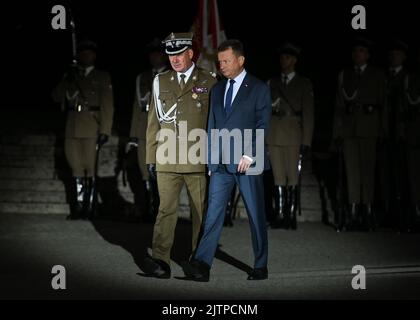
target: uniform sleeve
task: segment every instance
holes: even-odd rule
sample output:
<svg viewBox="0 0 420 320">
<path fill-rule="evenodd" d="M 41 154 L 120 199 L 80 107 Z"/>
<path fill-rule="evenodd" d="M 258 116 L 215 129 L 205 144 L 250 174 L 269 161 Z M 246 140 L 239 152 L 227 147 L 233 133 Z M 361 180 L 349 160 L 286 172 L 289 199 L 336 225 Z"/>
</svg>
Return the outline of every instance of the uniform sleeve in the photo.
<svg viewBox="0 0 420 320">
<path fill-rule="evenodd" d="M 303 136 L 302 143 L 304 145 L 311 146 L 312 139 L 314 126 L 314 104 L 313 87 L 311 81 L 307 80 L 305 82 L 302 103 L 302 109 L 303 113 L 302 118 L 303 123 L 302 124 L 302 138 Z"/>
<path fill-rule="evenodd" d="M 114 107 L 113 96 L 113 92 L 111 80 L 110 75 L 106 72 L 102 86 L 101 99 L 100 125 L 100 133 L 102 134 L 111 135 L 112 126 L 113 122 Z"/>
<path fill-rule="evenodd" d="M 138 99 L 136 94 L 135 92 L 135 96 L 133 104 L 132 117 L 130 129 L 130 138 L 139 138 L 138 133 L 139 132 L 140 114 L 141 112 Z M 136 82 L 136 86 L 137 86 L 139 81 L 137 79 Z"/>
<path fill-rule="evenodd" d="M 380 109 L 379 107 L 380 113 L 380 128 L 379 137 L 384 137 L 388 136 L 388 113 L 387 96 L 386 91 L 387 93 L 386 77 L 384 72 L 380 72 L 379 74 L 378 85 L 378 95 L 377 99 Z"/>
<path fill-rule="evenodd" d="M 342 71 L 339 76 L 338 78 L 335 102 L 333 121 L 333 139 L 335 139 L 342 138 L 343 134 L 343 123 L 344 101 L 343 96 L 341 92 L 342 88 L 343 71 Z"/>
<path fill-rule="evenodd" d="M 158 142 L 156 138 L 157 134 L 160 129 L 160 124 L 157 118 L 155 107 L 155 100 L 154 89 L 152 89 L 152 97 L 150 103 L 150 108 L 148 114 L 148 118 L 146 138 L 146 164 L 156 164 L 156 153 Z M 158 76 L 157 76 L 154 81 L 158 81 Z"/>
</svg>

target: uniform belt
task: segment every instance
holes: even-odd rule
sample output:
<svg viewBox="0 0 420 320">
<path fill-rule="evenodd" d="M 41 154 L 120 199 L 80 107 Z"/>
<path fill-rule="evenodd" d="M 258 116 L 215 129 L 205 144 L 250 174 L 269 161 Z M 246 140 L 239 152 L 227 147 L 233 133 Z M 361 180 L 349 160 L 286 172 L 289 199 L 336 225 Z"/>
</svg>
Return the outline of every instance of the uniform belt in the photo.
<svg viewBox="0 0 420 320">
<path fill-rule="evenodd" d="M 79 112 L 84 111 L 100 111 L 100 106 L 86 106 L 78 105 L 80 106 L 73 107 L 69 107 L 68 110 L 71 111 L 75 111 Z"/>
</svg>

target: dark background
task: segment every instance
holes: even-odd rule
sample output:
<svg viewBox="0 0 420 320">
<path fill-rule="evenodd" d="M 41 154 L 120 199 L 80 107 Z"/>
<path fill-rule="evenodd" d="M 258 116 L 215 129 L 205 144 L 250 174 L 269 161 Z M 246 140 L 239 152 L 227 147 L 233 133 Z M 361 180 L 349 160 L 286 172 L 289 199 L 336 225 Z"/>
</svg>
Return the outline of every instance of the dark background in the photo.
<svg viewBox="0 0 420 320">
<path fill-rule="evenodd" d="M 5 16 L 5 35 L 2 40 L 5 55 L 3 67 L 3 86 L 6 90 L 0 104 L 2 108 L 27 108 L 51 111 L 51 118 L 57 108 L 50 99 L 50 93 L 71 61 L 71 30 L 52 30 L 51 23 L 53 5 L 59 4 L 71 7 L 75 20 L 78 38 L 89 37 L 98 43 L 99 49 L 97 67 L 110 71 L 113 81 L 116 113 L 114 126 L 119 134 L 126 135 L 134 96 L 134 84 L 136 75 L 148 66 L 144 46 L 156 36 L 164 38 L 171 32 L 184 32 L 189 30 L 195 18 L 198 0 L 168 1 L 111 1 L 107 2 L 57 1 L 38 3 L 17 3 L 3 11 Z M 371 58 L 373 63 L 382 66 L 386 64 L 386 45 L 391 38 L 399 38 L 407 42 L 411 50 L 410 65 L 420 44 L 418 33 L 420 26 L 419 15 L 410 1 L 401 1 L 389 3 L 360 1 L 335 2 L 329 1 L 228 1 L 218 1 L 221 20 L 228 38 L 238 38 L 244 42 L 247 55 L 246 68 L 264 81 L 279 72 L 274 49 L 284 40 L 294 41 L 304 49 L 297 69 L 313 81 L 315 90 L 316 108 L 316 122 L 315 139 L 328 136 L 332 119 L 332 111 L 337 75 L 342 66 L 350 63 L 350 42 L 356 36 L 364 36 L 376 42 Z M 354 31 L 351 27 L 351 8 L 358 3 L 364 5 L 367 12 L 367 30 Z"/>
</svg>

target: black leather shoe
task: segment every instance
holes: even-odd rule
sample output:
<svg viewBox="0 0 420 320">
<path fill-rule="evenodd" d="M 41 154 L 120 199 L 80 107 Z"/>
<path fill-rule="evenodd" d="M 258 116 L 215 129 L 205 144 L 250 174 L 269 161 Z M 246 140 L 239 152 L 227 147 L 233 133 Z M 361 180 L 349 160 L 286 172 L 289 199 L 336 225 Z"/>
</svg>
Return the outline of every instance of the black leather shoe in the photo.
<svg viewBox="0 0 420 320">
<path fill-rule="evenodd" d="M 263 280 L 268 278 L 268 271 L 266 267 L 262 268 L 256 268 L 252 270 L 247 279 L 248 280 Z"/>
<path fill-rule="evenodd" d="M 161 260 L 149 257 L 144 258 L 143 267 L 145 274 L 145 276 L 149 277 L 153 277 L 163 279 L 169 279 L 171 276 L 171 270 L 169 265 L 165 262 Z"/>
<path fill-rule="evenodd" d="M 201 261 L 194 259 L 187 263 L 183 266 L 183 270 L 186 276 L 185 280 L 188 280 L 200 282 L 207 282 L 209 281 L 209 277 L 210 267 L 205 263 Z"/>
</svg>

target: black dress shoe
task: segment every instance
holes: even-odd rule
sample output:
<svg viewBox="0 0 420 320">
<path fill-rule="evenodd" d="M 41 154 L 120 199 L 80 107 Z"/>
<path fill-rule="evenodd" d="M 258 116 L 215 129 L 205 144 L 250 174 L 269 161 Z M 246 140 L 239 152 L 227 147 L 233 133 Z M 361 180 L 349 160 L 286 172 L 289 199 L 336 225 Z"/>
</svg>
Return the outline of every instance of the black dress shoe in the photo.
<svg viewBox="0 0 420 320">
<path fill-rule="evenodd" d="M 210 267 L 205 263 L 201 261 L 194 259 L 187 263 L 183 266 L 183 270 L 186 276 L 185 280 L 188 280 L 200 282 L 207 282 L 209 281 L 209 277 Z"/>
<path fill-rule="evenodd" d="M 248 280 L 263 280 L 268 278 L 268 271 L 266 267 L 262 268 L 256 268 L 252 270 L 247 279 Z"/>
<path fill-rule="evenodd" d="M 145 276 L 149 277 L 153 277 L 163 279 L 167 279 L 171 277 L 171 270 L 169 265 L 165 262 L 161 260 L 152 258 L 147 256 L 144 260 L 143 267 L 145 274 Z"/>
</svg>

